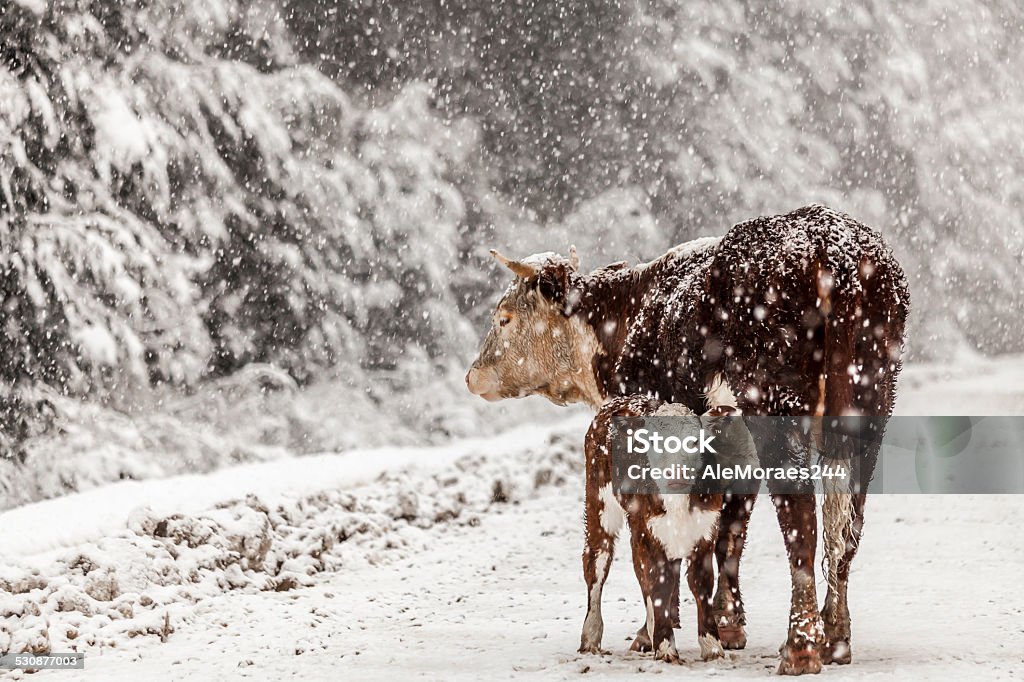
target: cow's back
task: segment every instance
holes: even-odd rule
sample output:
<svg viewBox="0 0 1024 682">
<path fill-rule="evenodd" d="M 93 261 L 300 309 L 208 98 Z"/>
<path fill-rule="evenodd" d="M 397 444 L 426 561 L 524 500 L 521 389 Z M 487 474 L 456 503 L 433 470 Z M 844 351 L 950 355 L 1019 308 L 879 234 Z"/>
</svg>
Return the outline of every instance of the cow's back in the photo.
<svg viewBox="0 0 1024 682">
<path fill-rule="evenodd" d="M 710 311 L 704 354 L 710 372 L 721 372 L 739 382 L 741 391 L 753 390 L 755 402 L 771 406 L 773 413 L 808 414 L 820 406 L 819 378 L 828 373 L 827 362 L 836 343 L 861 335 L 868 324 L 872 333 L 901 344 L 909 301 L 904 273 L 878 233 L 845 215 L 816 204 L 780 216 L 764 217 L 736 225 L 723 238 L 709 267 L 706 293 Z"/>
<path fill-rule="evenodd" d="M 736 301 L 737 294 L 758 296 L 773 287 L 780 297 L 796 302 L 811 281 L 817 296 L 819 288 L 846 295 L 863 294 L 865 280 L 884 274 L 906 296 L 906 283 L 902 271 L 879 233 L 846 215 L 820 205 L 811 205 L 784 215 L 761 217 L 738 224 L 729 230 L 716 247 L 707 289 L 720 308 L 738 313 L 747 312 L 746 301 Z M 782 312 L 789 308 L 780 302 L 772 307 L 775 312 Z M 819 275 L 828 280 L 819 282 Z"/>
<path fill-rule="evenodd" d="M 838 320 L 839 325 L 860 324 L 864 307 L 873 306 L 891 338 L 901 338 L 907 313 L 908 297 L 904 274 L 878 233 L 847 216 L 816 204 L 783 215 L 757 218 L 734 226 L 719 240 L 699 240 L 678 247 L 646 266 L 655 275 L 633 324 L 620 362 L 623 392 L 649 392 L 669 401 L 682 403 L 697 412 L 707 408 L 703 390 L 720 374 L 734 382 L 733 390 L 752 390 L 754 402 L 769 403 L 784 413 L 806 413 L 812 411 L 824 355 L 826 319 Z M 762 396 L 760 386 L 777 394 Z"/>
</svg>

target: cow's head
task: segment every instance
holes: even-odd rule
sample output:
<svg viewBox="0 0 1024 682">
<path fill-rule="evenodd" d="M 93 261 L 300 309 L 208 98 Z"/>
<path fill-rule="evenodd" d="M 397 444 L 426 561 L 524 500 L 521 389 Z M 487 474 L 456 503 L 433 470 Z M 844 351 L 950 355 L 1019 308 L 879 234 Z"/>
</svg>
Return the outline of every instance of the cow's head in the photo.
<svg viewBox="0 0 1024 682">
<path fill-rule="evenodd" d="M 523 397 L 534 394 L 543 395 L 556 404 L 585 402 L 597 407 L 603 400 L 594 376 L 593 359 L 599 348 L 595 334 L 577 312 L 581 296 L 582 277 L 578 274 L 578 259 L 572 247 L 569 259 L 553 253 L 538 254 L 519 260 L 511 260 L 492 250 L 492 255 L 516 275 L 496 307 L 488 333 L 466 379 L 470 391 L 488 400 Z"/>
</svg>

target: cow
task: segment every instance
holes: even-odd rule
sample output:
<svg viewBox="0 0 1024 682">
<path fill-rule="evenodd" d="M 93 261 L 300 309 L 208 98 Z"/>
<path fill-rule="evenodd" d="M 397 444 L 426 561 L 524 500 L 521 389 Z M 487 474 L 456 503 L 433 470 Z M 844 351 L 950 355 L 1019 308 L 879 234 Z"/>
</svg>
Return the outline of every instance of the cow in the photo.
<svg viewBox="0 0 1024 682">
<path fill-rule="evenodd" d="M 471 392 L 489 400 L 541 395 L 558 404 L 583 402 L 597 411 L 615 396 L 648 395 L 704 414 L 716 394 L 730 395 L 744 415 L 861 415 L 887 418 L 893 410 L 910 301 L 905 274 L 879 233 L 846 215 L 818 204 L 782 215 L 762 217 L 735 225 L 719 238 L 704 238 L 676 247 L 655 260 L 633 267 L 620 262 L 583 274 L 573 248 L 568 258 L 550 252 L 515 260 L 491 253 L 515 275 L 494 311 L 491 327 L 465 379 Z M 823 663 L 849 664 L 852 653 L 847 591 L 849 571 L 862 533 L 866 492 L 827 495 L 823 507 L 828 590 L 822 610 L 818 609 L 814 567 L 818 527 L 813 489 L 785 496 L 770 487 L 790 565 L 792 596 L 787 638 L 780 650 L 779 674 L 818 673 Z M 715 553 L 720 575 L 712 606 L 724 647 L 743 648 L 745 616 L 737 571 L 754 498 L 736 494 L 723 505 Z M 762 441 L 758 454 L 763 462 L 808 459 L 811 449 L 810 436 L 797 432 Z M 869 477 L 878 453 L 878 440 L 827 438 L 823 444 L 827 457 L 858 457 Z"/>
<path fill-rule="evenodd" d="M 614 420 L 621 419 L 618 430 L 647 426 L 646 417 L 682 419 L 681 429 L 692 433 L 709 431 L 717 446 L 711 460 L 737 464 L 758 462 L 754 443 L 736 408 L 726 405 L 715 406 L 701 418 L 684 406 L 665 402 L 649 396 L 633 395 L 609 399 L 593 420 L 585 439 L 586 483 L 584 573 L 588 594 L 588 609 L 581 636 L 580 653 L 600 653 L 603 628 L 601 597 L 614 552 L 615 540 L 623 525 L 629 525 L 634 566 L 648 616 L 630 647 L 635 651 L 653 651 L 656 659 L 674 662 L 680 661 L 672 627 L 679 624 L 678 599 L 680 560 L 687 559 L 687 579 L 697 607 L 697 639 L 703 661 L 723 657 L 724 653 L 712 609 L 713 572 L 710 563 L 713 542 L 717 533 L 723 494 L 693 482 L 661 481 L 656 491 L 615 489 L 613 455 L 617 435 Z M 699 453 L 692 462 L 699 469 L 711 462 Z M 657 464 L 652 455 L 648 463 Z"/>
</svg>

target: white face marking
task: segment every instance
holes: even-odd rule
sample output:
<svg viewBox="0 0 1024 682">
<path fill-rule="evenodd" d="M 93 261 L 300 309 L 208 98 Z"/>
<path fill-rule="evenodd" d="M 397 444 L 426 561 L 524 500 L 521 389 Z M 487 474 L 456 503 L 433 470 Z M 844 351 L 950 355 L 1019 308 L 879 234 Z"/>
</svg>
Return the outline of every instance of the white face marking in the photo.
<svg viewBox="0 0 1024 682">
<path fill-rule="evenodd" d="M 593 369 L 594 357 L 604 352 L 595 332 L 580 316 L 565 317 L 561 307 L 544 298 L 518 278 L 510 286 L 493 315 L 492 326 L 484 340 L 473 367 L 495 371 L 498 386 L 483 397 L 490 399 L 508 398 L 539 394 L 560 405 L 572 402 L 584 402 L 597 411 L 606 401 Z"/>
<path fill-rule="evenodd" d="M 608 483 L 600 489 L 599 495 L 602 505 L 600 513 L 600 520 L 602 528 L 608 535 L 615 537 L 621 529 L 625 521 L 625 512 L 615 497 L 612 484 Z"/>
<path fill-rule="evenodd" d="M 657 417 L 668 416 L 677 417 L 673 431 L 680 436 L 687 435 L 697 436 L 703 425 L 701 419 L 685 406 L 677 403 L 664 403 L 653 414 Z M 651 453 L 647 455 L 650 466 L 663 468 L 678 464 L 698 468 L 701 464 L 701 453 Z M 671 494 L 676 497 L 689 493 L 693 487 L 693 483 L 680 480 L 670 480 L 662 479 L 657 482 L 658 491 L 664 494 Z"/>
<path fill-rule="evenodd" d="M 683 559 L 688 557 L 700 539 L 711 539 L 719 517 L 719 511 L 689 510 L 689 497 L 685 495 L 667 495 L 662 497 L 665 513 L 649 519 L 647 525 L 652 534 L 659 541 L 669 559 Z"/>
</svg>

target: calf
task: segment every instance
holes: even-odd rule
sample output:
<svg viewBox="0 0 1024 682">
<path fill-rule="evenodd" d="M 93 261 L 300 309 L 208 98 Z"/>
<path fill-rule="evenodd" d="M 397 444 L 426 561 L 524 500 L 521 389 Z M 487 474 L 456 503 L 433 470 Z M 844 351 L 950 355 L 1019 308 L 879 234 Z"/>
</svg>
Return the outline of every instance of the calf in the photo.
<svg viewBox="0 0 1024 682">
<path fill-rule="evenodd" d="M 679 482 L 659 486 L 660 494 L 646 494 L 616 491 L 613 483 L 614 419 L 672 416 L 693 421 L 692 430 L 706 428 L 715 434 L 719 459 L 757 462 L 753 442 L 741 419 L 725 420 L 718 418 L 739 413 L 733 407 L 716 406 L 701 419 L 683 405 L 668 404 L 654 398 L 638 395 L 615 398 L 604 405 L 593 421 L 586 437 L 586 542 L 582 561 L 588 596 L 588 610 L 582 631 L 580 653 L 599 653 L 603 632 L 601 597 L 614 552 L 615 539 L 625 522 L 629 525 L 634 566 L 646 609 L 646 619 L 630 649 L 641 651 L 653 650 L 657 659 L 678 663 L 679 655 L 674 642 L 673 627 L 679 624 L 678 603 L 681 560 L 687 560 L 687 579 L 697 607 L 697 634 L 702 660 L 709 660 L 723 656 L 717 621 L 712 613 L 713 568 L 712 555 L 723 495 L 672 490 Z"/>
</svg>

